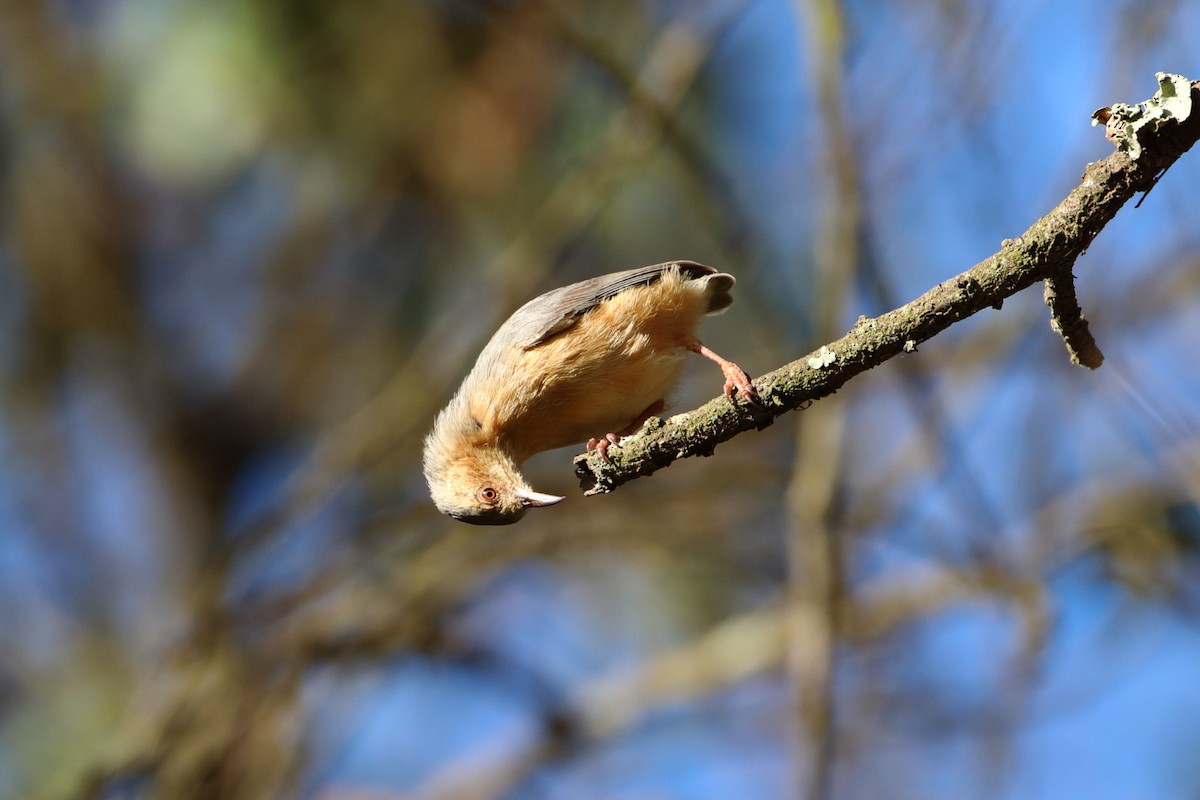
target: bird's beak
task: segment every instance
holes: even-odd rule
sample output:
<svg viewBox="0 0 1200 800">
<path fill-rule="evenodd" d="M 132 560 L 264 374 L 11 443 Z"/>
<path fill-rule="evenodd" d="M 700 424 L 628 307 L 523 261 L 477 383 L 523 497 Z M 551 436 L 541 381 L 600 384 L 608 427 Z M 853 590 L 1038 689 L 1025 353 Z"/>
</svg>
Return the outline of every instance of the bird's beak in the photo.
<svg viewBox="0 0 1200 800">
<path fill-rule="evenodd" d="M 562 501 L 564 497 L 541 493 L 530 490 L 517 490 L 515 493 L 524 507 L 540 507 L 552 505 Z"/>
</svg>

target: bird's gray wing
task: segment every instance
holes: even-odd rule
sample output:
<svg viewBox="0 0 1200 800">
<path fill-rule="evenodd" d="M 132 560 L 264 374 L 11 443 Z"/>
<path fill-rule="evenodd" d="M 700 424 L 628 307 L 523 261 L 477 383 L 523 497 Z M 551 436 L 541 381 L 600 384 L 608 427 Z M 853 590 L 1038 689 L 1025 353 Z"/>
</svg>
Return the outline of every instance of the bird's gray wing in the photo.
<svg viewBox="0 0 1200 800">
<path fill-rule="evenodd" d="M 497 339 L 529 349 L 539 345 L 573 326 L 582 314 L 606 300 L 634 286 L 651 284 L 659 280 L 664 272 L 673 267 L 678 267 L 687 278 L 695 280 L 719 272 L 715 268 L 689 261 L 674 261 L 595 277 L 551 291 L 532 300 L 513 314 L 497 333 Z"/>
</svg>

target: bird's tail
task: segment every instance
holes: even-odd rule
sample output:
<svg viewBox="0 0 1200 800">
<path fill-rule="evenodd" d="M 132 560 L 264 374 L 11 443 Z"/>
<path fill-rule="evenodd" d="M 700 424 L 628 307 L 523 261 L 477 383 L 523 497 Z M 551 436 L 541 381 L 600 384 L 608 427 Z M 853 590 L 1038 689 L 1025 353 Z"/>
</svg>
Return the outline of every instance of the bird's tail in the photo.
<svg viewBox="0 0 1200 800">
<path fill-rule="evenodd" d="M 724 273 L 715 273 L 705 277 L 706 291 L 708 302 L 706 313 L 711 314 L 720 313 L 729 307 L 733 302 L 731 291 L 735 283 L 735 278 L 731 275 Z"/>
</svg>

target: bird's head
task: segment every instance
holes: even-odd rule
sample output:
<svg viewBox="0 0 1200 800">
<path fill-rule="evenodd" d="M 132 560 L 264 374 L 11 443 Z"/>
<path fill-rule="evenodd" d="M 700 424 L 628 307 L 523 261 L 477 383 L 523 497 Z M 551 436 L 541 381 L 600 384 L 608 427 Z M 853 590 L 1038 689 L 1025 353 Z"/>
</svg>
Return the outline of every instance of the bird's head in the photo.
<svg viewBox="0 0 1200 800">
<path fill-rule="evenodd" d="M 480 525 L 500 525 L 516 523 L 530 508 L 548 506 L 559 502 L 565 498 L 533 491 L 521 475 L 511 457 L 494 447 L 475 447 L 444 459 L 432 457 L 427 444 L 425 467 L 425 475 L 434 501 L 439 510 L 463 522 Z"/>
</svg>

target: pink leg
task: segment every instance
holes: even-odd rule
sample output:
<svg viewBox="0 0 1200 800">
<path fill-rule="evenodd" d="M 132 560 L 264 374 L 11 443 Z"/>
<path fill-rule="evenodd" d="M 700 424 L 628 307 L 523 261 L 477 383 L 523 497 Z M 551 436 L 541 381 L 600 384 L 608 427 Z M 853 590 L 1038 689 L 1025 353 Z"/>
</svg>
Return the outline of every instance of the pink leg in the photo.
<svg viewBox="0 0 1200 800">
<path fill-rule="evenodd" d="M 638 431 L 645 422 L 650 417 L 661 412 L 665 407 L 664 399 L 659 399 L 645 409 L 627 426 L 616 433 L 609 433 L 600 439 L 590 438 L 586 446 L 588 451 L 596 450 L 605 461 L 609 461 L 607 450 L 610 445 L 619 443 L 620 439 Z"/>
<path fill-rule="evenodd" d="M 757 399 L 757 394 L 748 376 L 742 369 L 732 362 L 720 356 L 705 346 L 699 340 L 695 340 L 686 346 L 694 352 L 717 363 L 721 368 L 726 380 L 723 389 L 725 395 L 732 399 L 735 388 L 743 398 L 754 403 Z"/>
</svg>

